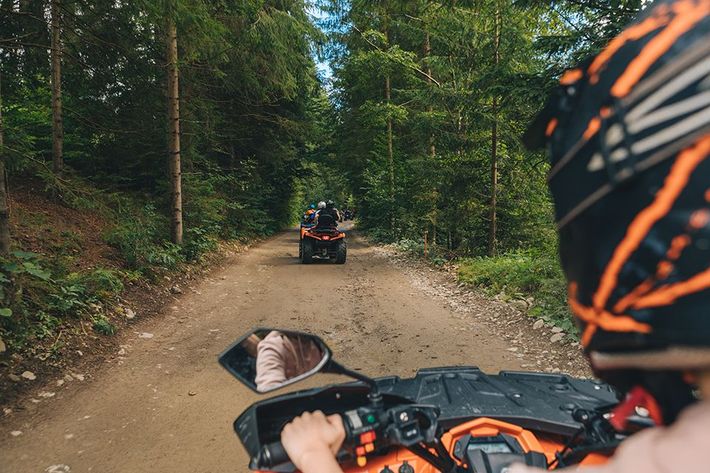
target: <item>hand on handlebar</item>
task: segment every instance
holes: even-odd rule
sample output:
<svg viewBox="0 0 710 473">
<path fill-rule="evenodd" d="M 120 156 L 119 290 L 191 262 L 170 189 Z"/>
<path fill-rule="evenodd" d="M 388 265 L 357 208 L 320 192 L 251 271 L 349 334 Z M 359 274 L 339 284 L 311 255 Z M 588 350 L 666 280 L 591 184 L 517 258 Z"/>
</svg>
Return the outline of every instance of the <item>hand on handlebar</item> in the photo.
<svg viewBox="0 0 710 473">
<path fill-rule="evenodd" d="M 346 434 L 341 416 L 337 415 L 325 416 L 320 410 L 312 413 L 305 413 L 295 419 L 285 426 L 281 434 L 281 441 L 293 464 L 303 473 L 343 473 L 335 458 L 345 438 Z"/>
</svg>

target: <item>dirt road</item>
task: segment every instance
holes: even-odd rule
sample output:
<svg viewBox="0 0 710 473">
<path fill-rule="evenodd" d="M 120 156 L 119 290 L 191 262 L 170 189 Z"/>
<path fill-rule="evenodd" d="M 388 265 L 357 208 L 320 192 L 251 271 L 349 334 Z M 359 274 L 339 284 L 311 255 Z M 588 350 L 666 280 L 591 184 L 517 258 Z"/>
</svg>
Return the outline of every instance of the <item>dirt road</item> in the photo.
<svg viewBox="0 0 710 473">
<path fill-rule="evenodd" d="M 383 254 L 353 235 L 349 243 L 348 261 L 344 266 L 328 264 L 300 265 L 296 259 L 298 234 L 291 230 L 244 252 L 189 290 L 166 309 L 165 316 L 133 325 L 135 331 L 124 333 L 121 348 L 115 358 L 99 366 L 82 381 L 82 376 L 69 377 L 59 387 L 54 379 L 25 411 L 15 412 L 0 420 L 0 473 L 59 472 L 176 472 L 214 473 L 247 471 L 247 459 L 232 430 L 233 419 L 257 397 L 228 375 L 216 362 L 217 355 L 234 339 L 253 326 L 276 326 L 311 331 L 322 336 L 342 363 L 372 375 L 397 374 L 407 377 L 420 367 L 465 364 L 475 364 L 488 371 L 520 368 L 520 358 L 514 356 L 505 343 L 473 317 L 461 317 L 424 292 Z"/>
</svg>

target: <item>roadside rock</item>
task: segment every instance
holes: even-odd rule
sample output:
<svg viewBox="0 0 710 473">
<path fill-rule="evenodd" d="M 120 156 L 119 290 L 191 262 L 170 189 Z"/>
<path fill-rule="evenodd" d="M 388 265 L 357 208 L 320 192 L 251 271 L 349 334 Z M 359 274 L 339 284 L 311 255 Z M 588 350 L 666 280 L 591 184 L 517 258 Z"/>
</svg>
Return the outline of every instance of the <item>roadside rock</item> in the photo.
<svg viewBox="0 0 710 473">
<path fill-rule="evenodd" d="M 513 300 L 508 303 L 512 306 L 512 307 L 521 312 L 526 312 L 528 309 L 528 305 L 526 301 L 522 300 Z"/>
<path fill-rule="evenodd" d="M 545 324 L 545 323 L 543 319 L 537 319 L 533 325 L 533 329 L 538 330 L 543 328 Z"/>
<path fill-rule="evenodd" d="M 170 292 L 173 294 L 183 294 L 183 291 L 179 286 L 175 285 L 170 288 Z"/>
<path fill-rule="evenodd" d="M 564 334 L 562 333 L 555 333 L 551 336 L 550 341 L 550 342 L 555 343 L 560 341 L 564 338 Z"/>
<path fill-rule="evenodd" d="M 139 338 L 146 339 L 152 339 L 154 336 L 154 334 L 146 332 L 143 332 L 139 334 Z"/>
<path fill-rule="evenodd" d="M 135 318 L 136 314 L 135 313 L 132 309 L 128 308 L 126 308 L 125 311 L 125 317 L 130 320 Z"/>
<path fill-rule="evenodd" d="M 44 470 L 45 472 L 46 473 L 69 473 L 71 472 L 71 468 L 67 465 L 61 464 L 57 464 L 59 465 L 52 465 L 48 467 Z"/>
<path fill-rule="evenodd" d="M 22 431 L 17 430 L 9 432 L 11 433 L 9 434 L 14 437 L 18 437 L 18 436 L 22 435 Z"/>
<path fill-rule="evenodd" d="M 21 378 L 15 374 L 12 373 L 8 375 L 8 377 L 11 381 L 16 382 L 20 382 L 21 380 Z"/>
<path fill-rule="evenodd" d="M 7 351 L 6 345 L 3 340 L 4 339 L 0 338 L 0 353 L 3 353 Z"/>
<path fill-rule="evenodd" d="M 29 380 L 34 380 L 36 379 L 36 375 L 32 372 L 30 371 L 26 371 L 21 374 L 21 377 L 26 379 Z"/>
</svg>

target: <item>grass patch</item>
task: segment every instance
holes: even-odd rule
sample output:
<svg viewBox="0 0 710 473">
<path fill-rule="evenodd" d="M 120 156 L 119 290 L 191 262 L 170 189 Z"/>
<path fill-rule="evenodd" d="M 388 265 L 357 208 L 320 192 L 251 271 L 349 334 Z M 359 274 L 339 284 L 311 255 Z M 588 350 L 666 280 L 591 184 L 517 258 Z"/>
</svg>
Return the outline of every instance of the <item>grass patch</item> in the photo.
<svg viewBox="0 0 710 473">
<path fill-rule="evenodd" d="M 569 333 L 576 333 L 576 328 L 566 302 L 567 296 L 566 283 L 556 255 L 541 251 L 517 251 L 494 257 L 486 257 L 468 258 L 460 260 L 458 277 L 460 281 L 480 288 L 489 295 L 502 294 L 510 298 L 522 299 L 532 297 L 534 301 L 530 313 L 563 328 Z"/>
</svg>

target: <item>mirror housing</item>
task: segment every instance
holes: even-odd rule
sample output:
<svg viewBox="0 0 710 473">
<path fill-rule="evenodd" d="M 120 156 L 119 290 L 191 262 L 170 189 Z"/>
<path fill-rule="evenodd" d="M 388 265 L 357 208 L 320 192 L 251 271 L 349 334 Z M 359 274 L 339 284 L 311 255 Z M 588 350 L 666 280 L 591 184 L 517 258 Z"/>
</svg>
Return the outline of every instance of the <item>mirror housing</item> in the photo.
<svg viewBox="0 0 710 473">
<path fill-rule="evenodd" d="M 246 386 L 258 393 L 267 393 L 303 380 L 327 368 L 333 358 L 329 348 L 321 338 L 307 333 L 269 328 L 257 328 L 248 332 L 229 347 L 219 357 L 219 363 L 231 374 Z"/>
</svg>

